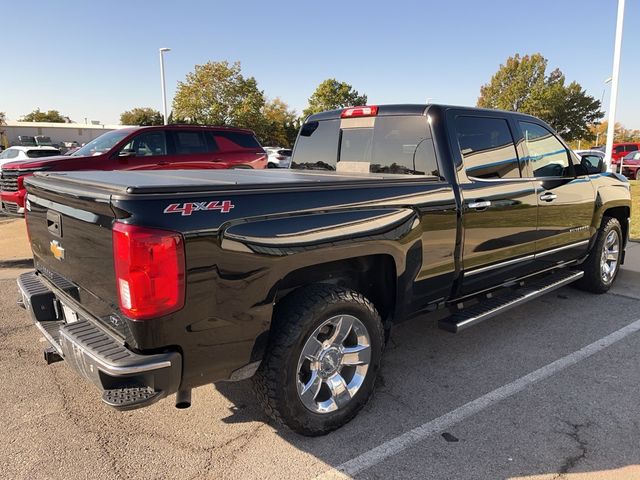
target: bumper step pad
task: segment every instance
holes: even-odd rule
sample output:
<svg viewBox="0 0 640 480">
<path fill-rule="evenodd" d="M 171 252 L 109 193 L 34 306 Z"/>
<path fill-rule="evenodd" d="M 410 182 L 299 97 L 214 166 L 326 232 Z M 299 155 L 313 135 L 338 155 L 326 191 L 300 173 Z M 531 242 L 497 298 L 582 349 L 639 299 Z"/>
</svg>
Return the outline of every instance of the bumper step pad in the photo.
<svg viewBox="0 0 640 480">
<path fill-rule="evenodd" d="M 134 387 L 105 390 L 102 395 L 103 402 L 110 406 L 119 410 L 126 410 L 133 409 L 148 405 L 159 399 L 163 396 L 161 391 L 156 391 L 150 387 L 145 386 L 143 387 Z"/>
<path fill-rule="evenodd" d="M 581 271 L 573 270 L 561 270 L 540 278 L 533 278 L 523 287 L 505 292 L 484 300 L 479 303 L 458 311 L 451 316 L 439 322 L 439 328 L 453 333 L 457 333 L 485 320 L 561 287 L 580 279 L 585 274 Z"/>
</svg>

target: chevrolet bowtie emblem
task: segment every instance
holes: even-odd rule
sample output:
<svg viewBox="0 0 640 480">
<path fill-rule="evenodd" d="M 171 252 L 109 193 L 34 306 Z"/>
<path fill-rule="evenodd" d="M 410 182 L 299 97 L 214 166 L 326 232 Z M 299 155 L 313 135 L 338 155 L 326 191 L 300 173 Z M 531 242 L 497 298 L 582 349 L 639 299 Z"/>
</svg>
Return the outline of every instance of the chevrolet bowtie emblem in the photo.
<svg viewBox="0 0 640 480">
<path fill-rule="evenodd" d="M 50 250 L 53 254 L 55 258 L 59 260 L 63 260 L 65 255 L 65 250 L 60 244 L 57 240 L 52 240 L 50 243 Z"/>
</svg>

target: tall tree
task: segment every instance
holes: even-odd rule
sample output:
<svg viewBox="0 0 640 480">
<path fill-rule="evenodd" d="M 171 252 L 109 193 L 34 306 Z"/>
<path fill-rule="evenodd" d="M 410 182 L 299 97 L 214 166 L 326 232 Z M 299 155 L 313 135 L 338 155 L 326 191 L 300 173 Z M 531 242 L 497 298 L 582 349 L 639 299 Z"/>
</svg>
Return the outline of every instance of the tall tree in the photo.
<svg viewBox="0 0 640 480">
<path fill-rule="evenodd" d="M 123 125 L 135 125 L 142 126 L 163 125 L 163 115 L 158 111 L 149 107 L 137 107 L 120 114 L 120 123 Z"/>
<path fill-rule="evenodd" d="M 303 113 L 304 117 L 319 112 L 351 106 L 366 105 L 367 101 L 367 96 L 353 89 L 353 87 L 345 82 L 338 82 L 334 77 L 321 82 L 309 99 L 308 106 Z"/>
<path fill-rule="evenodd" d="M 602 118 L 603 114 L 600 110 L 600 102 L 591 96 L 575 81 L 565 86 L 566 78 L 558 68 L 546 75 L 548 61 L 540 53 L 522 56 L 518 54 L 508 59 L 491 78 L 490 82 L 482 86 L 477 103 L 478 107 L 495 108 L 526 113 L 536 116 L 546 121 L 568 141 L 579 139 L 592 140 L 589 125 Z"/>
<path fill-rule="evenodd" d="M 4 112 L 0 112 L 0 126 L 5 125 L 6 123 L 6 113 Z"/>
<path fill-rule="evenodd" d="M 274 145 L 287 147 L 291 147 L 295 140 L 300 125 L 300 121 L 295 111 L 291 110 L 287 104 L 279 98 L 267 101 L 262 110 L 262 114 L 264 118 L 264 132 L 260 132 L 262 142 L 266 145 Z"/>
<path fill-rule="evenodd" d="M 256 80 L 252 77 L 246 78 L 242 75 L 240 62 L 231 63 L 223 62 L 208 62 L 203 65 L 196 65 L 193 72 L 188 73 L 184 81 L 179 82 L 173 102 L 173 116 L 178 123 L 182 122 L 213 125 L 230 125 L 254 129 L 258 134 L 263 128 L 263 119 L 261 111 L 265 104 L 263 92 L 258 89 Z"/>
<path fill-rule="evenodd" d="M 38 108 L 23 117 L 20 121 L 31 122 L 46 122 L 61 123 L 65 123 L 69 121 L 68 117 L 62 116 L 58 110 L 50 110 L 46 112 L 43 112 Z"/>
</svg>

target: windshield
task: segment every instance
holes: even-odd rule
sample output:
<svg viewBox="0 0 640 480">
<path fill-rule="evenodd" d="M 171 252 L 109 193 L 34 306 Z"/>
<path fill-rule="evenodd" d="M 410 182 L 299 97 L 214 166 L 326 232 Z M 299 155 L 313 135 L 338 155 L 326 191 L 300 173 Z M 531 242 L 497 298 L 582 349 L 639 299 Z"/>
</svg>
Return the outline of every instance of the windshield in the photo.
<svg viewBox="0 0 640 480">
<path fill-rule="evenodd" d="M 126 137 L 131 132 L 120 130 L 113 130 L 115 131 L 108 132 L 96 138 L 72 154 L 72 156 L 90 156 L 103 153 L 109 150 L 120 141 Z"/>
</svg>

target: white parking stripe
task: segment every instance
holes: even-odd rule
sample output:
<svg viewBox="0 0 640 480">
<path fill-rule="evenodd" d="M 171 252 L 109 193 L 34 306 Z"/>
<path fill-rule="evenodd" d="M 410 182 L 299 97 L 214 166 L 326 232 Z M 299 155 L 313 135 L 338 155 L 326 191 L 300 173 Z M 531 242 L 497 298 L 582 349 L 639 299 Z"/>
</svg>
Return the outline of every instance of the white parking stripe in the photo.
<svg viewBox="0 0 640 480">
<path fill-rule="evenodd" d="M 483 410 L 498 402 L 506 399 L 521 391 L 530 385 L 545 379 L 597 353 L 632 334 L 640 331 L 640 319 L 572 353 L 490 392 L 440 417 L 425 423 L 405 433 L 393 438 L 370 450 L 318 476 L 317 479 L 347 479 L 414 445 L 432 435 L 438 433 Z"/>
</svg>

